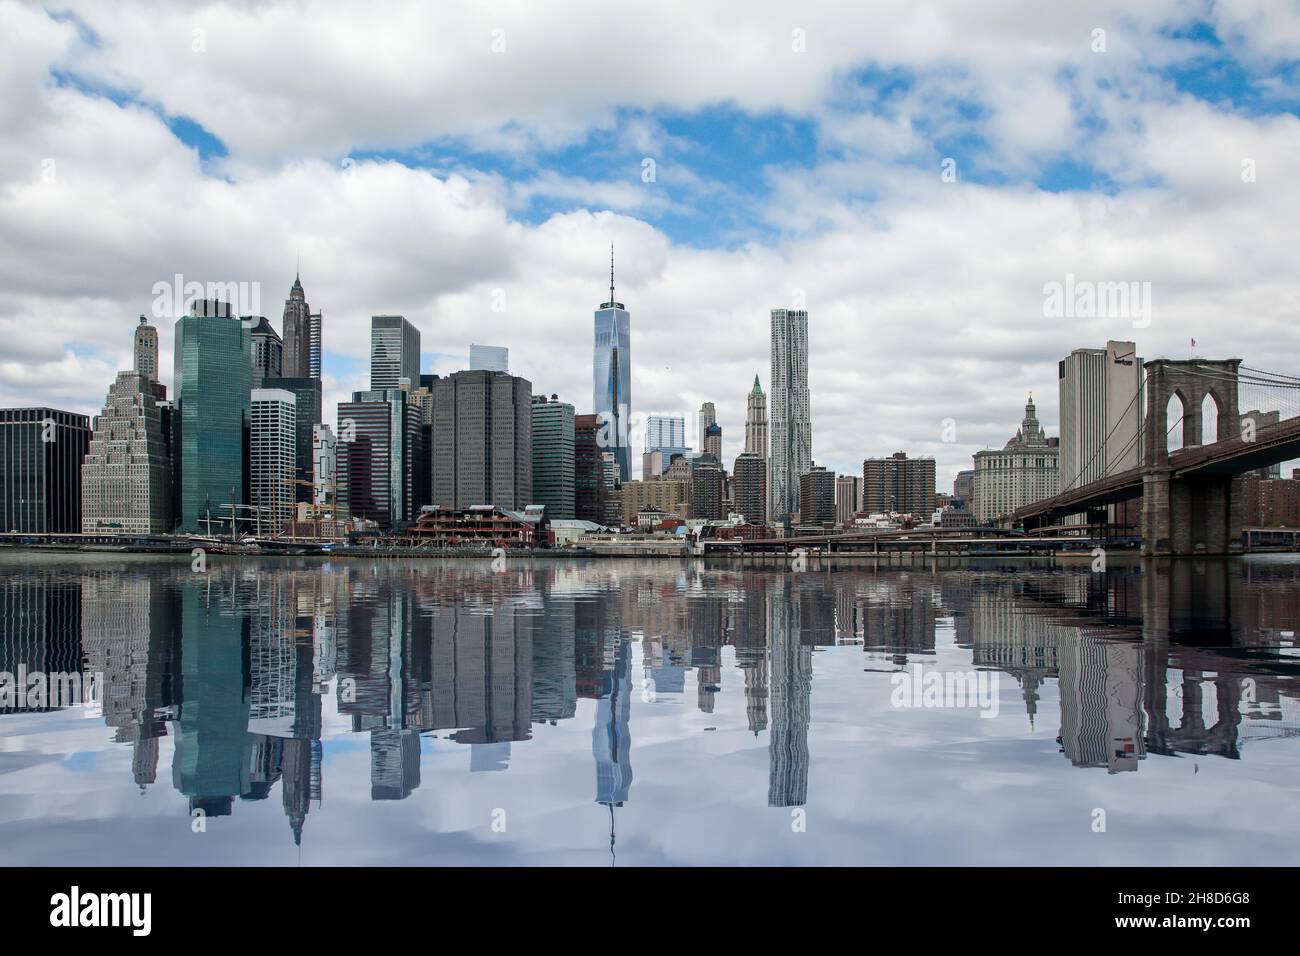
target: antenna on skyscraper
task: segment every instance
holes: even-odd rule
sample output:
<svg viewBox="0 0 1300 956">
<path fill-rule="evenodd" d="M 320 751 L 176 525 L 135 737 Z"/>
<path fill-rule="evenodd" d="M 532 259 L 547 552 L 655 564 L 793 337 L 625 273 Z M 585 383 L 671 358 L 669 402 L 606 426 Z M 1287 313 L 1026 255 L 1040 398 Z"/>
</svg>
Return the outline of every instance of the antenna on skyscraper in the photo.
<svg viewBox="0 0 1300 956">
<path fill-rule="evenodd" d="M 614 244 L 611 242 L 611 265 L 610 288 L 610 295 L 609 300 L 612 306 L 615 300 L 614 266 Z"/>
</svg>

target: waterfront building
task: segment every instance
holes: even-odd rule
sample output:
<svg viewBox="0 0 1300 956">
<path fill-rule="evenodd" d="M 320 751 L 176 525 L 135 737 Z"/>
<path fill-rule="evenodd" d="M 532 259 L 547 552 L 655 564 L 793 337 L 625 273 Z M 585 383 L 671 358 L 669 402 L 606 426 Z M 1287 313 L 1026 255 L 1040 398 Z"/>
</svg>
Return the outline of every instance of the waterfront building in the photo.
<svg viewBox="0 0 1300 956">
<path fill-rule="evenodd" d="M 420 381 L 420 356 L 421 338 L 419 330 L 401 315 L 375 315 L 371 321 L 371 356 L 370 387 L 372 391 L 398 388 L 403 378 L 415 384 Z"/>
<path fill-rule="evenodd" d="M 509 372 L 508 348 L 487 345 L 471 344 L 470 349 L 470 370 L 505 372 Z"/>
<path fill-rule="evenodd" d="M 501 372 L 466 369 L 434 381 L 434 419 L 432 429 L 432 504 L 458 509 L 490 504 L 509 509 L 521 509 L 533 502 L 533 473 L 531 383 L 526 379 Z"/>
<path fill-rule="evenodd" d="M 158 332 L 156 328 L 149 325 L 145 315 L 141 315 L 133 337 L 134 371 L 144 376 L 149 382 L 159 382 L 159 355 Z"/>
<path fill-rule="evenodd" d="M 374 521 L 382 528 L 398 527 L 415 519 L 413 457 L 420 450 L 420 423 L 418 411 L 409 403 L 406 391 L 393 389 L 354 392 L 351 401 L 339 403 L 337 438 L 337 505 L 341 513 Z"/>
<path fill-rule="evenodd" d="M 784 519 L 799 506 L 799 477 L 811 468 L 812 454 L 810 403 L 808 385 L 808 312 L 774 309 L 771 313 L 771 339 L 769 487 L 770 514 L 773 519 Z"/>
<path fill-rule="evenodd" d="M 687 481 L 669 480 L 663 476 L 624 483 L 622 487 L 622 523 L 629 526 L 637 523 L 638 515 L 643 512 L 655 511 L 682 518 L 688 516 L 690 507 L 690 485 Z"/>
<path fill-rule="evenodd" d="M 316 505 L 333 505 L 336 500 L 337 466 L 337 439 L 329 425 L 321 423 L 312 425 L 313 500 Z"/>
<path fill-rule="evenodd" d="M 934 511 L 936 470 L 934 458 L 910 458 L 901 450 L 889 457 L 866 459 L 863 466 L 862 511 L 871 514 L 893 512 L 911 514 L 919 520 L 929 520 Z"/>
<path fill-rule="evenodd" d="M 219 521 L 231 519 L 232 508 L 247 504 L 247 448 L 251 386 L 250 331 L 232 314 L 228 302 L 195 300 L 190 315 L 178 319 L 174 328 L 174 391 L 175 401 L 173 455 L 177 519 L 181 533 L 207 533 L 220 527 Z"/>
<path fill-rule="evenodd" d="M 573 405 L 559 401 L 555 394 L 548 399 L 544 396 L 533 396 L 531 410 L 532 480 L 533 484 L 531 502 L 546 506 L 548 519 L 573 519 L 575 515 L 575 418 Z"/>
<path fill-rule="evenodd" d="M 266 378 L 279 378 L 282 374 L 283 348 L 281 338 L 264 316 L 249 316 L 241 320 L 250 331 L 252 372 L 251 384 L 254 389 L 263 388 Z"/>
<path fill-rule="evenodd" d="M 822 525 L 835 523 L 837 515 L 836 498 L 836 475 L 825 468 L 814 464 L 807 472 L 800 476 L 800 523 L 804 525 Z"/>
<path fill-rule="evenodd" d="M 318 350 L 315 362 L 316 371 L 313 373 L 313 318 L 299 276 L 295 274 L 295 279 L 285 304 L 282 321 L 282 351 L 281 370 L 275 375 L 291 378 L 320 377 Z M 317 328 L 316 339 L 319 343 L 319 316 L 316 316 Z"/>
<path fill-rule="evenodd" d="M 600 420 L 598 415 L 575 415 L 575 518 L 603 525 L 601 458 L 599 442 Z"/>
<path fill-rule="evenodd" d="M 837 475 L 835 489 L 836 524 L 843 526 L 851 524 L 853 518 L 861 509 L 861 499 L 862 479 L 855 475 Z"/>
<path fill-rule="evenodd" d="M 81 532 L 82 462 L 88 450 L 91 434 L 88 416 L 47 407 L 0 409 L 0 532 L 77 533 Z"/>
<path fill-rule="evenodd" d="M 615 298 L 613 262 L 613 249 L 611 245 L 611 262 L 609 300 L 601 305 L 594 315 L 593 408 L 602 423 L 601 447 L 614 454 L 617 462 L 619 483 L 632 478 L 629 439 L 630 420 L 632 404 L 631 391 L 630 314 Z"/>
<path fill-rule="evenodd" d="M 752 524 L 764 525 L 767 520 L 767 463 L 764 457 L 756 453 L 747 451 L 737 457 L 734 464 L 733 493 L 735 510 L 744 516 L 746 520 Z"/>
<path fill-rule="evenodd" d="M 1054 440 L 1048 439 L 1036 416 L 1036 408 L 1031 395 L 1024 409 L 1025 414 L 1020 427 L 1001 450 L 983 450 L 974 454 L 973 513 L 978 522 L 987 523 L 1009 514 L 1018 508 L 1057 495 L 1059 478 L 1058 467 L 1059 449 Z"/>
<path fill-rule="evenodd" d="M 169 441 L 165 428 L 170 428 L 170 418 L 158 404 L 166 389 L 139 371 L 119 371 L 99 415 L 94 419 L 89 448 L 81 468 L 81 532 L 86 533 L 105 532 L 151 534 L 172 532 L 172 466 Z"/>
<path fill-rule="evenodd" d="M 293 517 L 297 453 L 296 400 L 294 393 L 284 389 L 258 388 L 252 390 L 250 398 L 250 502 L 256 509 L 254 522 L 261 535 L 278 536 Z"/>
</svg>

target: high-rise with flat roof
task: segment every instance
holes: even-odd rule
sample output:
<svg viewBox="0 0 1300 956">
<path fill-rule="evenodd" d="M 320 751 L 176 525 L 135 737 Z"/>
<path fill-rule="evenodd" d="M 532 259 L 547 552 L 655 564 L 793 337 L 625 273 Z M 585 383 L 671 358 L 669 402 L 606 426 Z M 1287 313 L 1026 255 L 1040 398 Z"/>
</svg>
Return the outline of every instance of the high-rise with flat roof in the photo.
<svg viewBox="0 0 1300 956">
<path fill-rule="evenodd" d="M 311 501 L 313 473 L 313 426 L 321 422 L 323 397 L 321 378 L 308 377 L 268 377 L 263 380 L 262 387 L 289 391 L 295 395 L 295 425 L 296 429 L 294 498 L 299 502 Z"/>
<path fill-rule="evenodd" d="M 254 388 L 250 396 L 250 502 L 256 509 L 254 523 L 263 536 L 279 535 L 293 517 L 295 490 L 293 483 L 296 475 L 296 395 L 284 389 Z"/>
<path fill-rule="evenodd" d="M 398 388 L 402 379 L 406 379 L 414 385 L 418 385 L 420 378 L 420 357 L 421 339 L 419 330 L 401 315 L 377 315 L 372 317 L 371 328 L 371 365 L 370 386 L 372 391 Z"/>
<path fill-rule="evenodd" d="M 771 313 L 770 440 L 769 463 L 770 515 L 775 519 L 783 519 L 799 507 L 799 477 L 810 469 L 812 460 L 810 405 L 808 385 L 808 312 L 801 310 L 773 309 Z"/>
<path fill-rule="evenodd" d="M 488 345 L 470 344 L 470 369 L 475 370 L 505 372 L 509 371 L 508 348 Z"/>
<path fill-rule="evenodd" d="M 247 444 L 251 385 L 250 332 L 231 312 L 228 302 L 195 301 L 190 314 L 176 321 L 174 333 L 174 393 L 176 404 L 173 445 L 179 528 L 182 533 L 216 532 L 222 519 L 230 519 L 231 507 L 247 504 Z"/>
<path fill-rule="evenodd" d="M 165 392 L 164 388 L 138 371 L 119 371 L 99 415 L 94 420 L 89 449 L 82 465 L 82 508 L 81 529 L 83 533 L 105 532 L 151 534 L 172 532 L 172 466 L 160 400 Z"/>
<path fill-rule="evenodd" d="M 466 370 L 438 379 L 434 384 L 433 457 L 432 504 L 459 509 L 489 504 L 508 509 L 522 509 L 533 501 L 531 383 L 525 379 L 500 372 Z"/>
<path fill-rule="evenodd" d="M 47 407 L 0 409 L 0 532 L 80 533 L 82 463 L 88 449 L 91 434 L 88 416 Z"/>
<path fill-rule="evenodd" d="M 822 466 L 813 465 L 808 472 L 800 476 L 800 523 L 806 525 L 833 524 L 836 520 L 836 475 Z"/>
<path fill-rule="evenodd" d="M 910 458 L 902 451 L 885 458 L 873 458 L 863 461 L 863 511 L 869 513 L 896 512 L 902 514 L 910 514 L 921 520 L 929 520 L 934 512 L 936 467 L 934 458 Z"/>
<path fill-rule="evenodd" d="M 862 480 L 860 476 L 852 475 L 836 475 L 835 487 L 836 523 L 841 526 L 851 524 L 854 517 L 861 508 L 861 496 Z"/>
<path fill-rule="evenodd" d="M 571 519 L 575 517 L 575 446 L 574 407 L 553 395 L 548 399 L 544 396 L 533 396 L 531 409 L 532 485 L 531 503 L 545 504 L 547 517 L 553 519 Z"/>
<path fill-rule="evenodd" d="M 407 391 L 392 389 L 354 392 L 351 401 L 338 404 L 337 485 L 339 513 L 372 520 L 385 529 L 415 520 L 413 455 L 420 453 L 420 418 L 418 410 L 409 402 Z"/>
<path fill-rule="evenodd" d="M 733 484 L 734 490 L 735 510 L 744 515 L 747 521 L 756 524 L 765 524 L 767 519 L 767 463 L 764 457 L 747 451 L 735 458 Z"/>
</svg>

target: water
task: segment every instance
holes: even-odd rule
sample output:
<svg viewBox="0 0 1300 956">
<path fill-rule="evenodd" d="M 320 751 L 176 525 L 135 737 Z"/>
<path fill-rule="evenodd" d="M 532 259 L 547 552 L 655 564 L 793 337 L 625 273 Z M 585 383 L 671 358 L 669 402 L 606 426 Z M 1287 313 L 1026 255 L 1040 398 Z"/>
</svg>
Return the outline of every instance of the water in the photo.
<svg viewBox="0 0 1300 956">
<path fill-rule="evenodd" d="M 106 556 L 0 556 L 0 668 L 101 674 L 98 703 L 0 712 L 0 844 L 11 864 L 995 864 L 1294 864 L 1300 861 L 1297 620 L 1300 562 L 1286 557 L 1114 567 L 1108 571 L 1003 562 L 796 573 L 660 561 L 514 561 L 498 574 L 485 562 L 210 559 L 205 573 L 182 561 Z"/>
</svg>

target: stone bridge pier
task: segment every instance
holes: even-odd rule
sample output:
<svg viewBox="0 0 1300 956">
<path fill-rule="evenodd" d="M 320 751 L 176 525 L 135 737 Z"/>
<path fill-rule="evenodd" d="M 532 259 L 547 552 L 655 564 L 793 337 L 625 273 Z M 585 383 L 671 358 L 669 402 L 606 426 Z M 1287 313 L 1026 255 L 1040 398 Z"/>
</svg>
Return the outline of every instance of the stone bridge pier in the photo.
<svg viewBox="0 0 1300 956">
<path fill-rule="evenodd" d="M 1241 552 L 1244 504 L 1238 477 L 1226 474 L 1185 475 L 1172 479 L 1167 439 L 1171 427 L 1168 411 L 1172 395 L 1181 400 L 1183 448 L 1204 444 L 1203 401 L 1209 394 L 1217 407 L 1216 437 L 1231 438 L 1240 434 L 1237 380 L 1240 360 L 1180 360 L 1158 359 L 1146 362 L 1146 414 L 1144 427 L 1143 490 L 1140 517 L 1143 556 L 1221 555 Z"/>
</svg>

